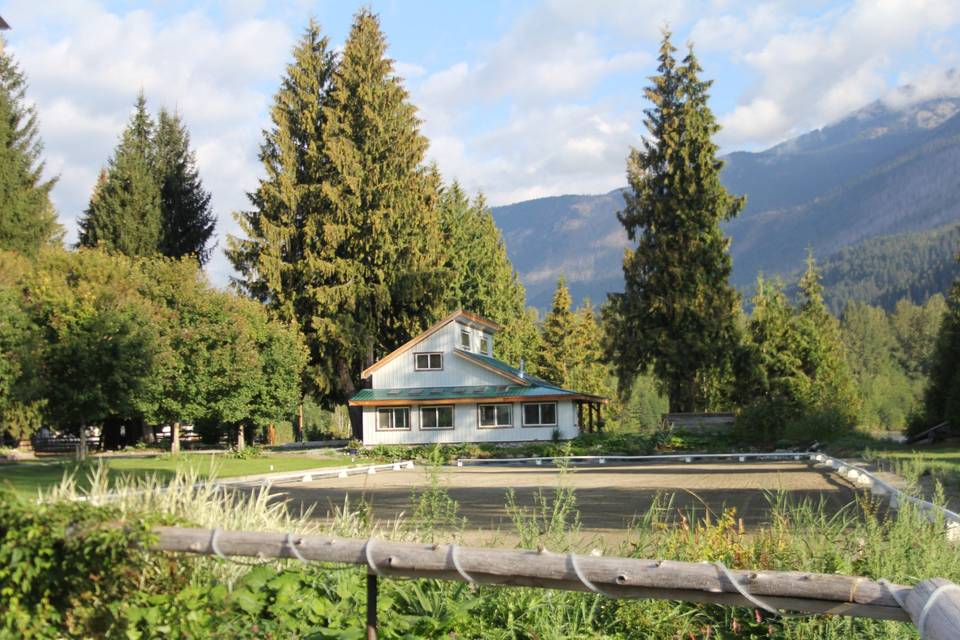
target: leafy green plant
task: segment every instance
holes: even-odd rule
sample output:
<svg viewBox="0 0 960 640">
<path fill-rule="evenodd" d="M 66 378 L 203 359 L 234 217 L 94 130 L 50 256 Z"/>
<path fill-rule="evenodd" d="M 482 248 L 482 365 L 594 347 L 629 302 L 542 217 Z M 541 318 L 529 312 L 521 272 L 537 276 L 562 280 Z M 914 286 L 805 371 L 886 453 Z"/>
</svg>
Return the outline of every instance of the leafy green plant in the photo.
<svg viewBox="0 0 960 640">
<path fill-rule="evenodd" d="M 243 447 L 231 449 L 224 454 L 225 456 L 233 459 L 244 460 L 259 458 L 265 457 L 265 453 L 263 447 L 256 445 L 249 445 Z"/>
</svg>

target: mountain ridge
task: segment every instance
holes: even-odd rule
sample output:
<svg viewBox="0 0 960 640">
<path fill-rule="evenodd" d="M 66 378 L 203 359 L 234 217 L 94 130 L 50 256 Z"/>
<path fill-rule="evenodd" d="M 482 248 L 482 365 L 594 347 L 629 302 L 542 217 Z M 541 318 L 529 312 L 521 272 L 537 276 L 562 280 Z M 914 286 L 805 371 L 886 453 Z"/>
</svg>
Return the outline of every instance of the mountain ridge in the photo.
<svg viewBox="0 0 960 640">
<path fill-rule="evenodd" d="M 725 165 L 721 180 L 733 194 L 747 194 L 747 205 L 739 217 L 726 224 L 734 264 L 733 283 L 740 288 L 748 287 L 759 272 L 787 277 L 799 266 L 809 246 L 821 260 L 847 247 L 876 237 L 937 229 L 960 219 L 960 97 L 938 97 L 895 109 L 879 99 L 825 127 L 801 135 L 759 152 L 735 152 L 724 156 Z M 566 274 L 575 301 L 587 297 L 602 303 L 608 292 L 622 289 L 621 259 L 628 240 L 614 213 L 623 208 L 622 187 L 604 194 L 551 196 L 493 208 L 494 218 L 504 235 L 508 252 L 528 291 L 530 305 L 546 309 L 558 274 Z"/>
</svg>

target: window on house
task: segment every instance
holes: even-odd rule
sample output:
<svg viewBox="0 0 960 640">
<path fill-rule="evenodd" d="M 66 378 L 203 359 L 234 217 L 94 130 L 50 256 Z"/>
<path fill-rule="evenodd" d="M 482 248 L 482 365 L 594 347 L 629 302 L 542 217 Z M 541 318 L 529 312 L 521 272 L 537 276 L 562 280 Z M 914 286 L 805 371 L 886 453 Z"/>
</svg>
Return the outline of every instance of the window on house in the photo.
<svg viewBox="0 0 960 640">
<path fill-rule="evenodd" d="M 490 339 L 484 335 L 480 337 L 479 344 L 479 352 L 486 355 L 490 355 Z"/>
<path fill-rule="evenodd" d="M 524 426 L 556 426 L 557 422 L 557 405 L 554 401 L 547 403 L 527 403 L 523 405 L 523 422 Z"/>
<path fill-rule="evenodd" d="M 377 430 L 409 430 L 409 407 L 392 407 L 388 408 L 377 408 Z"/>
<path fill-rule="evenodd" d="M 467 351 L 471 351 L 471 335 L 469 329 L 461 329 L 460 334 L 460 348 Z"/>
<path fill-rule="evenodd" d="M 489 404 L 487 405 L 478 405 L 479 419 L 479 426 L 482 428 L 503 428 L 512 426 L 512 404 Z"/>
<path fill-rule="evenodd" d="M 453 429 L 453 406 L 444 406 L 422 407 L 420 411 L 420 428 L 425 430 L 434 429 Z"/>
<path fill-rule="evenodd" d="M 442 353 L 417 353 L 414 355 L 415 359 L 415 370 L 420 371 L 431 371 L 442 370 Z"/>
</svg>

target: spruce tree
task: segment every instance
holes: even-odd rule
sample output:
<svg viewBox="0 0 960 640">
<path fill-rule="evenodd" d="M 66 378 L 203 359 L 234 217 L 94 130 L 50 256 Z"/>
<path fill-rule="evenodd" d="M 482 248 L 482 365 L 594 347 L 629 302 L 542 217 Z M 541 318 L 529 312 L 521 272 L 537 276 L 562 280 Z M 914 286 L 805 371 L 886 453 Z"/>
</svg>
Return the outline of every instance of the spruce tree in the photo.
<svg viewBox="0 0 960 640">
<path fill-rule="evenodd" d="M 470 200 L 457 182 L 442 190 L 437 201 L 446 255 L 444 267 L 447 282 L 445 304 L 447 312 L 462 308 L 497 322 L 502 327 L 494 344 L 495 356 L 516 366 L 523 359 L 528 372 L 535 373 L 535 360 L 537 356 L 537 329 L 526 308 L 525 291 L 507 254 L 504 241 L 482 196 Z"/>
<path fill-rule="evenodd" d="M 298 327 L 311 352 L 310 364 L 305 375 L 307 386 L 320 393 L 326 393 L 333 385 L 329 362 L 323 360 L 329 321 L 315 314 L 314 290 L 328 279 L 319 256 L 328 246 L 324 236 L 333 221 L 320 195 L 326 165 L 321 148 L 326 116 L 324 111 L 334 68 L 334 56 L 317 23 L 311 20 L 296 47 L 271 108 L 271 128 L 265 131 L 259 155 L 265 174 L 255 191 L 247 194 L 253 209 L 235 215 L 245 237 L 229 237 L 227 255 L 240 275 L 236 282 L 242 290 L 268 306 L 275 317 Z"/>
<path fill-rule="evenodd" d="M 605 358 L 604 349 L 604 337 L 602 329 L 597 320 L 597 312 L 589 299 L 586 299 L 574 314 L 571 341 L 569 373 L 565 383 L 567 388 L 596 395 L 608 397 L 612 396 L 612 371 Z"/>
<path fill-rule="evenodd" d="M 729 370 L 738 341 L 736 312 L 740 299 L 729 283 L 732 262 L 728 253 L 729 242 L 719 224 L 734 217 L 743 207 L 745 199 L 731 196 L 720 183 L 721 162 L 717 157 L 717 147 L 710 138 L 720 129 L 707 103 L 710 81 L 700 80 L 701 69 L 692 51 L 678 65 L 668 31 L 661 42 L 658 71 L 645 93 L 654 106 L 644 112 L 651 139 L 644 141 L 642 149 L 632 149 L 627 168 L 630 190 L 625 194 L 626 208 L 617 215 L 636 247 L 628 250 L 623 263 L 625 292 L 612 297 L 611 354 L 623 386 L 651 364 L 668 392 L 672 411 L 693 411 L 705 409 L 718 377 Z"/>
<path fill-rule="evenodd" d="M 795 320 L 799 356 L 802 362 L 803 385 L 800 392 L 807 406 L 822 411 L 833 411 L 843 422 L 843 427 L 852 426 L 857 418 L 861 403 L 849 366 L 838 320 L 826 309 L 820 277 L 812 253 L 808 253 L 806 270 L 800 281 L 800 303 Z"/>
<path fill-rule="evenodd" d="M 438 178 L 423 165 L 428 140 L 421 135 L 415 110 L 386 53 L 386 42 L 377 18 L 368 10 L 361 10 L 356 16 L 333 79 L 320 148 L 326 176 L 322 188 L 325 216 L 318 257 L 310 284 L 310 296 L 315 315 L 318 348 L 312 351 L 329 380 L 325 391 L 331 399 L 343 401 L 357 388 L 360 371 L 378 356 L 389 352 L 418 332 L 443 311 L 443 265 L 445 257 L 435 201 Z"/>
<path fill-rule="evenodd" d="M 38 131 L 36 108 L 26 101 L 26 79 L 12 56 L 0 43 L 0 250 L 12 250 L 33 256 L 41 246 L 61 238 L 62 230 L 50 199 L 50 192 L 57 180 L 43 180 L 44 163 L 41 157 L 43 148 Z"/>
<path fill-rule="evenodd" d="M 193 255 L 202 266 L 209 259 L 210 251 L 208 244 L 215 228 L 216 220 L 211 207 L 211 194 L 204 189 L 196 164 L 195 154 L 190 148 L 189 134 L 179 114 L 160 109 L 155 139 L 156 171 L 159 180 L 162 218 L 160 253 L 168 257 L 179 258 Z"/>
<path fill-rule="evenodd" d="M 925 395 L 925 424 L 912 425 L 914 431 L 946 421 L 955 429 L 960 423 L 960 346 L 960 278 L 954 284 L 947 302 L 947 310 L 942 322 L 931 361 L 929 378 Z"/>
<path fill-rule="evenodd" d="M 542 342 L 538 364 L 538 375 L 560 386 L 570 385 L 570 376 L 575 357 L 573 351 L 574 344 L 575 318 L 570 308 L 571 300 L 565 277 L 561 276 L 558 280 L 554 294 L 551 309 L 544 319 L 541 337 Z"/>
<path fill-rule="evenodd" d="M 87 209 L 79 222 L 80 230 L 79 246 L 97 247 L 131 256 L 147 256 L 157 254 L 160 250 L 162 215 L 160 189 L 155 170 L 154 123 L 146 109 L 146 101 L 142 91 L 137 100 L 135 110 L 106 169 L 106 179 L 96 185 Z"/>
</svg>

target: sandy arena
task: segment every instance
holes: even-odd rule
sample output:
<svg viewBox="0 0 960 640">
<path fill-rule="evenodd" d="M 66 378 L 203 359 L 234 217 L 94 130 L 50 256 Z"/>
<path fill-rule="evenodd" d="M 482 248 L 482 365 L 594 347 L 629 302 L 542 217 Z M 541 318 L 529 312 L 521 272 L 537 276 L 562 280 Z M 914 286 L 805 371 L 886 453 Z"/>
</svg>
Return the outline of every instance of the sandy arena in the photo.
<svg viewBox="0 0 960 640">
<path fill-rule="evenodd" d="M 604 536 L 623 534 L 637 515 L 645 513 L 657 495 L 674 495 L 673 508 L 685 513 L 695 510 L 701 517 L 706 506 L 714 513 L 721 513 L 725 507 L 733 507 L 748 527 L 765 522 L 768 516 L 768 492 L 784 491 L 792 502 L 808 498 L 816 502 L 822 499 L 830 513 L 854 501 L 855 492 L 849 485 L 825 472 L 797 462 L 763 462 L 614 466 L 581 466 L 572 468 L 563 480 L 574 488 L 583 531 Z M 562 476 L 554 467 L 477 465 L 461 467 L 445 467 L 442 471 L 442 482 L 467 519 L 468 539 L 477 540 L 498 535 L 511 537 L 512 524 L 505 507 L 507 488 L 514 488 L 517 504 L 531 506 L 539 489 L 551 496 Z M 427 476 L 423 468 L 342 478 L 324 478 L 313 482 L 277 485 L 273 493 L 290 500 L 291 508 L 313 505 L 315 517 L 326 517 L 349 496 L 352 503 L 361 498 L 370 503 L 375 521 L 386 524 L 401 516 L 409 517 L 413 510 L 412 491 L 426 487 Z"/>
</svg>

